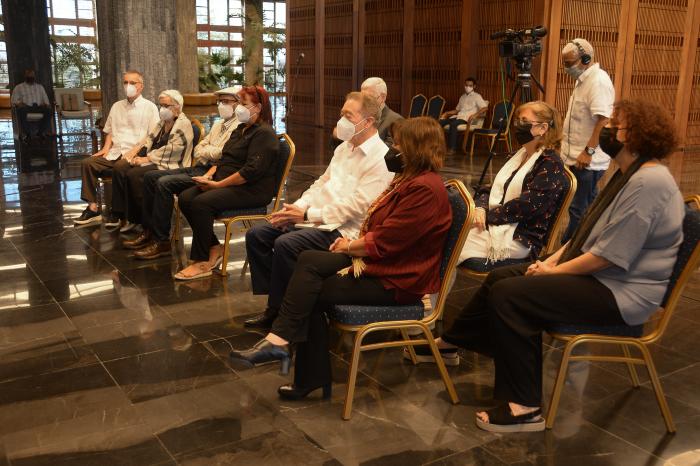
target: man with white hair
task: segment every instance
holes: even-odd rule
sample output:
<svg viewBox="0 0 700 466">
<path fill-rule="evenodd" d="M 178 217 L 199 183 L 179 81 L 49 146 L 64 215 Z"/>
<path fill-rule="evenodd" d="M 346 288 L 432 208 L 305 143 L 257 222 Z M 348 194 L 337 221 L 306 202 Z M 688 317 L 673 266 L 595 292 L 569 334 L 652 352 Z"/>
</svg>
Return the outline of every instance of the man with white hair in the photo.
<svg viewBox="0 0 700 466">
<path fill-rule="evenodd" d="M 221 159 L 224 146 L 229 140 L 233 131 L 240 125 L 235 113 L 239 101 L 238 92 L 242 89 L 239 85 L 216 91 L 218 112 L 221 119 L 214 124 L 208 134 L 198 144 L 194 140 L 194 166 L 169 170 L 155 170 L 144 174 L 143 189 L 142 220 L 143 232 L 134 239 L 122 242 L 124 246 L 130 249 L 137 249 L 133 256 L 137 259 L 148 260 L 170 254 L 171 249 L 170 236 L 172 210 L 174 203 L 174 195 L 178 195 L 186 189 L 196 185 L 193 177 L 205 175 L 216 161 Z"/>
<path fill-rule="evenodd" d="M 121 229 L 122 233 L 132 230 L 136 225 L 141 223 L 141 213 L 143 178 L 146 172 L 153 170 L 168 170 L 190 166 L 193 147 L 193 132 L 190 120 L 182 111 L 183 98 L 178 90 L 163 90 L 158 97 L 160 121 L 145 139 L 135 146 L 114 165 L 112 180 L 113 189 L 112 196 L 112 213 L 126 223 Z"/>
<path fill-rule="evenodd" d="M 97 200 L 98 178 L 108 171 L 112 169 L 116 162 L 126 154 L 155 128 L 159 120 L 158 109 L 154 103 L 142 97 L 143 85 L 143 75 L 139 72 L 131 69 L 123 74 L 123 86 L 126 98 L 112 105 L 103 130 L 106 135 L 102 148 L 90 157 L 83 159 L 81 166 L 82 178 L 81 199 L 89 204 L 79 218 L 73 220 L 76 225 L 83 225 L 102 222 L 102 217 L 98 209 Z"/>
<path fill-rule="evenodd" d="M 572 170 L 577 180 L 577 190 L 569 210 L 570 221 L 562 241 L 570 239 L 578 224 L 581 217 L 597 194 L 597 184 L 609 165 L 610 157 L 599 148 L 599 134 L 611 116 L 615 97 L 614 87 L 609 76 L 594 59 L 594 49 L 586 39 L 576 38 L 566 44 L 562 51 L 562 59 L 565 72 L 575 80 L 574 89 L 570 98 L 563 126 L 563 137 L 561 149 L 561 155 L 566 165 Z"/>
<path fill-rule="evenodd" d="M 378 101 L 380 108 L 380 117 L 376 124 L 379 137 L 388 145 L 392 145 L 391 132 L 391 126 L 398 120 L 403 119 L 403 117 L 389 108 L 386 104 L 387 94 L 387 86 L 384 80 L 378 77 L 369 77 L 361 84 L 361 91 L 367 93 L 373 97 Z"/>
</svg>

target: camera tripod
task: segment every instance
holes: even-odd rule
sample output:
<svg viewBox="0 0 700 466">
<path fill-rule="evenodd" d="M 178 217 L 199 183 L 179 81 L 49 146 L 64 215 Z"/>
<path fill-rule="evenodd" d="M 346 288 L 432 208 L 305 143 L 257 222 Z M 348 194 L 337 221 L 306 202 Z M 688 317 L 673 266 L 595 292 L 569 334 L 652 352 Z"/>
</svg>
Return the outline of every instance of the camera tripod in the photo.
<svg viewBox="0 0 700 466">
<path fill-rule="evenodd" d="M 508 112 L 513 112 L 515 107 L 514 100 L 520 91 L 520 103 L 526 103 L 532 101 L 532 94 L 531 79 L 535 84 L 544 96 L 544 89 L 540 82 L 530 72 L 532 62 L 528 61 L 520 62 L 519 60 L 516 64 L 518 68 L 518 73 L 515 79 L 515 85 L 510 97 L 511 110 Z M 507 112 L 505 120 L 498 121 L 498 130 L 489 149 L 489 154 L 475 189 L 478 189 L 483 183 L 487 171 L 494 157 L 500 153 L 494 152 L 494 148 L 505 127 L 509 124 L 509 116 Z M 508 152 L 499 154 L 509 154 Z"/>
</svg>

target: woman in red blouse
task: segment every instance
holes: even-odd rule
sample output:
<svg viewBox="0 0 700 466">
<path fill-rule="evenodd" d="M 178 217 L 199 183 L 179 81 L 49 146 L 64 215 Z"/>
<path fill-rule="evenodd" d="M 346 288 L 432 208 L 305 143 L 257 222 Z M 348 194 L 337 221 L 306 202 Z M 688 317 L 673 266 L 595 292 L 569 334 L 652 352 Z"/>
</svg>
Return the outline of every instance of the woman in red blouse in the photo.
<svg viewBox="0 0 700 466">
<path fill-rule="evenodd" d="M 395 149 L 386 154 L 387 167 L 397 174 L 387 190 L 375 200 L 368 213 L 357 239 L 338 238 L 328 251 L 306 251 L 300 255 L 278 316 L 268 335 L 250 350 L 231 352 L 231 358 L 255 365 L 277 360 L 282 361 L 283 374 L 287 371 L 290 359 L 289 343 L 296 344 L 295 382 L 278 388 L 280 397 L 299 400 L 318 388 L 323 388 L 323 397 L 330 397 L 331 377 L 327 323 L 324 313 L 336 304 L 379 305 L 394 305 L 420 302 L 422 295 L 437 292 L 440 286 L 439 269 L 443 247 L 452 219 L 447 193 L 439 173 L 446 150 L 443 130 L 434 119 L 423 117 L 403 121 L 394 128 Z"/>
</svg>

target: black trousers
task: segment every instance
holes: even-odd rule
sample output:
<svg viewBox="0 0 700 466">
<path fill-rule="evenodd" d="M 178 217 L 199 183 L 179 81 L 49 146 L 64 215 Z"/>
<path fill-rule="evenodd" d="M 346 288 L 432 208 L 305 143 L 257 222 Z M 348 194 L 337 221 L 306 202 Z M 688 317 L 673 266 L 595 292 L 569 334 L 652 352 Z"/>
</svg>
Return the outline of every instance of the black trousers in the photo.
<svg viewBox="0 0 700 466">
<path fill-rule="evenodd" d="M 328 350 L 328 324 L 326 318 L 326 311 L 336 304 L 381 305 L 395 305 L 394 291 L 385 289 L 379 278 L 367 277 L 354 278 L 352 274 L 340 276 L 336 273 L 351 264 L 351 259 L 344 254 L 325 251 L 305 251 L 300 254 L 281 306 L 279 314 L 273 323 L 271 332 L 291 342 L 297 343 L 296 350 L 294 384 L 300 387 L 317 387 L 332 382 L 330 358 Z"/>
<path fill-rule="evenodd" d="M 458 126 L 463 124 L 468 126 L 468 122 L 464 120 L 456 118 L 447 118 L 439 121 L 440 126 L 443 127 L 446 125 L 449 125 L 449 127 L 446 131 L 448 132 L 448 139 L 447 137 L 448 149 L 456 151 L 457 149 L 457 140 L 459 135 Z M 469 132 L 468 129 L 465 133 L 465 138 L 469 136 Z"/>
<path fill-rule="evenodd" d="M 157 166 L 152 164 L 145 166 L 132 166 L 124 159 L 120 159 L 113 165 L 112 182 L 112 211 L 114 215 L 121 219 L 126 219 L 133 223 L 141 224 L 141 212 L 143 189 L 143 178 L 146 173 L 150 171 L 157 170 Z"/>
<path fill-rule="evenodd" d="M 332 243 L 341 235 L 337 230 L 326 232 L 315 229 L 281 229 L 268 224 L 253 227 L 247 231 L 245 244 L 251 272 L 252 289 L 254 294 L 268 294 L 268 301 L 265 313 L 271 317 L 277 316 L 290 279 L 300 253 L 307 250 L 314 250 L 327 251 Z"/>
<path fill-rule="evenodd" d="M 271 200 L 271 194 L 261 192 L 244 184 L 245 185 L 231 186 L 204 191 L 197 186 L 190 187 L 181 192 L 178 198 L 179 207 L 191 226 L 193 233 L 193 237 L 190 258 L 195 261 L 209 261 L 209 251 L 212 246 L 220 244 L 214 232 L 214 221 L 217 215 L 226 210 L 266 206 Z"/>
<path fill-rule="evenodd" d="M 515 402 L 530 407 L 540 406 L 542 399 L 542 331 L 557 323 L 601 325 L 625 325 L 612 292 L 591 275 L 563 275 L 523 276 L 530 263 L 497 269 L 489 274 L 485 281 L 454 322 L 451 328 L 442 335 L 444 341 L 471 350 L 493 355 L 495 364 L 494 398 L 503 401 Z"/>
</svg>

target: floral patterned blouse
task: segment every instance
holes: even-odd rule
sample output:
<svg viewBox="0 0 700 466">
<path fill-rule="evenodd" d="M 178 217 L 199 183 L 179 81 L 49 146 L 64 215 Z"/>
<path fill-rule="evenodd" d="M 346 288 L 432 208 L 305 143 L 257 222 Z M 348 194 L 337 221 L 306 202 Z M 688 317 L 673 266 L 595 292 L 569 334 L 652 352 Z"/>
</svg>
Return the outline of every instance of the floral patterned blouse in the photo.
<svg viewBox="0 0 700 466">
<path fill-rule="evenodd" d="M 553 228 L 558 210 L 564 199 L 565 189 L 568 185 L 563 163 L 560 156 L 556 151 L 548 149 L 538 159 L 530 172 L 524 178 L 522 191 L 519 197 L 491 209 L 488 206 L 490 186 L 481 187 L 475 194 L 475 205 L 486 210 L 486 225 L 498 225 L 518 222 L 513 238 L 530 249 L 532 259 L 538 257 L 548 238 L 549 233 Z M 512 174 L 510 179 L 506 182 L 505 191 L 512 178 Z"/>
</svg>

